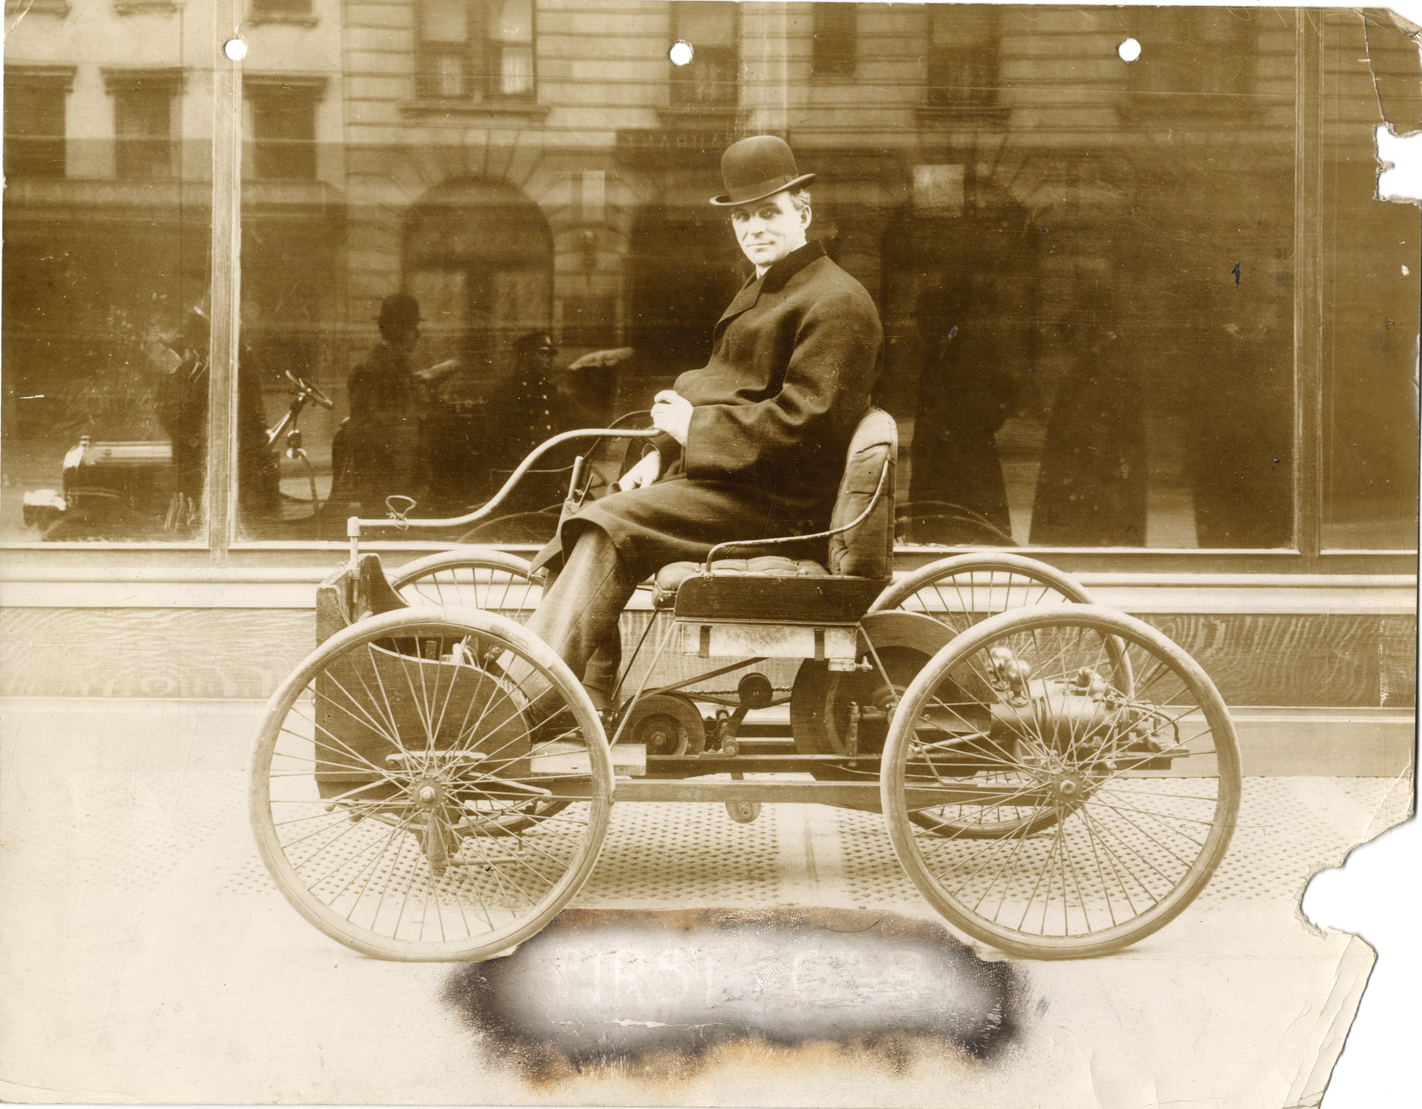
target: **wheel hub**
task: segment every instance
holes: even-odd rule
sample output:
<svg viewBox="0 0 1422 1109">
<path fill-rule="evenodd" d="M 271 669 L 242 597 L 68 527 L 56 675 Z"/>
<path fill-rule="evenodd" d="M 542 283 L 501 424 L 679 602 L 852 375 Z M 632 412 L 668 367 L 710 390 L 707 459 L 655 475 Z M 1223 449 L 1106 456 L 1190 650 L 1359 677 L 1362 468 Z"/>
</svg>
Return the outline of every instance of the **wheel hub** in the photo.
<svg viewBox="0 0 1422 1109">
<path fill-rule="evenodd" d="M 411 785 L 410 794 L 413 801 L 419 808 L 427 810 L 433 809 L 442 805 L 445 799 L 445 784 L 438 779 L 431 777 L 422 777 L 415 780 Z"/>
<path fill-rule="evenodd" d="M 1091 782 L 1078 771 L 1060 770 L 1053 774 L 1046 787 L 1058 803 L 1071 806 L 1079 804 L 1088 798 L 1091 788 Z"/>
</svg>

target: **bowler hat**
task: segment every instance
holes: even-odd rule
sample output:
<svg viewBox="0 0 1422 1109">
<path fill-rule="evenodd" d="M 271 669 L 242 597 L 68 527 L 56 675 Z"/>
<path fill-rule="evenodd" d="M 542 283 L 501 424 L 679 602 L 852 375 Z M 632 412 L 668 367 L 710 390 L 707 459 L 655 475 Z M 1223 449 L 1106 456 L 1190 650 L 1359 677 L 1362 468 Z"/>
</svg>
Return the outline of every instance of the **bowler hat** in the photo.
<svg viewBox="0 0 1422 1109">
<path fill-rule="evenodd" d="M 379 326 L 412 326 L 421 320 L 419 303 L 414 297 L 404 293 L 395 293 L 383 299 L 377 319 Z"/>
<path fill-rule="evenodd" d="M 717 206 L 732 206 L 754 202 L 781 191 L 812 184 L 815 174 L 799 174 L 792 151 L 785 141 L 773 135 L 759 135 L 740 140 L 727 148 L 722 157 L 721 166 L 726 194 L 711 199 L 710 203 Z"/>
<path fill-rule="evenodd" d="M 516 353 L 537 352 L 556 353 L 558 348 L 553 342 L 550 333 L 540 330 L 526 333 L 518 337 L 513 344 Z"/>
</svg>

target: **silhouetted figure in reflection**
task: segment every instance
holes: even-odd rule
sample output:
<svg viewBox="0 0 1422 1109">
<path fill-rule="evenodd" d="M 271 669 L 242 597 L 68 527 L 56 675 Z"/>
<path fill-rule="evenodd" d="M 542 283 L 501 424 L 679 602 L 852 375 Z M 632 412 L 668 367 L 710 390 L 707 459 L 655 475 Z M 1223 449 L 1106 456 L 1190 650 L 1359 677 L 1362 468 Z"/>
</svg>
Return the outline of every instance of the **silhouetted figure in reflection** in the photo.
<svg viewBox="0 0 1422 1109">
<path fill-rule="evenodd" d="M 1043 443 L 1031 524 L 1031 544 L 1050 546 L 1138 546 L 1146 543 L 1147 477 L 1143 383 L 1116 330 L 1106 295 L 1096 291 L 1086 294 L 1062 329 L 1062 341 L 1072 349 L 1075 361 L 1058 388 Z"/>
<path fill-rule="evenodd" d="M 1294 410 L 1290 371 L 1292 356 L 1289 304 L 1273 286 L 1255 281 L 1237 288 L 1230 284 L 1200 292 L 1206 325 L 1195 329 L 1183 345 L 1190 364 L 1184 390 L 1187 463 L 1200 548 L 1266 548 L 1287 546 L 1292 537 Z"/>
<path fill-rule="evenodd" d="M 423 387 L 452 371 L 453 362 L 415 371 L 412 356 L 420 336 L 420 308 L 416 298 L 399 292 L 384 299 L 377 319 L 381 340 L 349 375 L 347 393 L 351 416 L 333 444 L 333 468 L 346 496 L 331 498 L 358 501 L 364 514 L 385 515 L 385 498 L 396 495 L 422 500 L 429 482 L 428 465 L 421 427 L 421 411 L 426 402 Z"/>
<path fill-rule="evenodd" d="M 939 521 L 917 524 L 913 538 L 922 541 L 956 542 L 981 532 L 940 518 L 948 509 L 927 509 L 930 504 L 955 506 L 985 519 L 994 528 L 1011 535 L 1005 483 L 995 440 L 1016 397 L 1015 381 L 989 328 L 990 306 L 977 303 L 967 285 L 936 282 L 920 292 L 913 315 L 926 353 L 919 380 L 912 450 L 911 502 Z"/>
<path fill-rule="evenodd" d="M 581 427 L 597 426 L 597 415 L 582 408 L 552 367 L 557 350 L 548 331 L 536 331 L 524 334 L 514 341 L 514 370 L 498 388 L 488 404 L 487 439 L 491 469 L 491 493 L 497 490 L 522 460 L 537 446 L 558 433 Z M 580 445 L 571 444 L 540 460 L 512 492 L 499 512 L 506 513 L 538 511 L 560 504 L 566 494 L 572 461 Z"/>
<path fill-rule="evenodd" d="M 169 344 L 180 357 L 167 398 L 158 404 L 158 418 L 170 438 L 177 493 L 183 498 L 174 522 L 189 526 L 197 521 L 204 492 L 210 379 L 209 364 L 210 322 L 205 310 L 195 306 L 185 313 L 177 335 Z M 243 349 L 238 361 L 238 501 L 240 514 L 249 519 L 269 517 L 275 512 L 279 495 L 277 456 L 268 445 L 260 376 Z"/>
</svg>

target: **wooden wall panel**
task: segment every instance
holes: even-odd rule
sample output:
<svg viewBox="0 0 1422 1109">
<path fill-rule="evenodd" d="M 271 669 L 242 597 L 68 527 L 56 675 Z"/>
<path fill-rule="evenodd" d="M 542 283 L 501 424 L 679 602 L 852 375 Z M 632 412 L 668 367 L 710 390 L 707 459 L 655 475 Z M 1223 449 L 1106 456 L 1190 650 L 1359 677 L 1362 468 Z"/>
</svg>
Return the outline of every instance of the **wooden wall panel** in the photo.
<svg viewBox="0 0 1422 1109">
<path fill-rule="evenodd" d="M 288 609 L 62 609 L 14 608 L 0 611 L 0 696 L 43 696 L 265 698 L 314 646 L 314 613 Z M 1178 642 L 1207 669 L 1228 703 L 1235 705 L 1404 708 L 1415 705 L 1415 622 L 1410 618 L 1389 616 L 1194 614 L 1148 616 L 1148 620 Z M 699 659 L 676 657 L 663 662 L 661 680 L 676 680 L 706 669 Z M 789 687 L 797 664 L 784 659 L 760 666 L 778 686 Z M 624 637 L 630 646 L 646 621 L 646 613 L 634 612 L 624 617 Z M 734 687 L 739 673 L 712 682 L 716 687 Z"/>
<path fill-rule="evenodd" d="M 1153 615 L 1146 619 L 1182 646 L 1210 675 L 1228 704 L 1373 707 L 1381 705 L 1379 616 L 1296 615 Z"/>
<path fill-rule="evenodd" d="M 13 609 L 0 610 L 0 696 L 43 696 L 265 699 L 314 646 L 314 612 L 298 610 L 204 609 Z"/>
<path fill-rule="evenodd" d="M 1399 617 L 1382 617 L 1380 621 L 1379 653 L 1380 704 L 1386 707 L 1415 707 L 1417 703 L 1417 630 L 1415 620 Z"/>
</svg>

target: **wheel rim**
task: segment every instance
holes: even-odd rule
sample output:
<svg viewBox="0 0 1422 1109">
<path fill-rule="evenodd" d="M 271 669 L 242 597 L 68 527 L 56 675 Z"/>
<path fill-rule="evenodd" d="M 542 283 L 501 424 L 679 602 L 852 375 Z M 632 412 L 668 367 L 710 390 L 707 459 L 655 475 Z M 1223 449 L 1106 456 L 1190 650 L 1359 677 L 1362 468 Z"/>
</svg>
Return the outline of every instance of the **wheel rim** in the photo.
<svg viewBox="0 0 1422 1109">
<path fill-rule="evenodd" d="M 1212 682 L 1187 655 L 1153 629 L 1119 613 L 1083 606 L 1062 614 L 1014 612 L 984 622 L 940 653 L 907 691 L 886 747 L 883 796 L 896 853 L 928 900 L 970 935 L 1010 952 L 1037 958 L 1095 954 L 1137 941 L 1176 916 L 1207 882 L 1227 848 L 1239 801 L 1239 757 L 1232 726 Z M 1133 689 L 1092 688 L 1082 668 L 1099 674 L 1113 667 L 1112 641 L 1136 675 Z M 1002 661 L 994 668 L 992 650 L 1006 649 L 1031 677 L 1005 680 Z"/>
<path fill-rule="evenodd" d="M 1022 556 L 972 554 L 946 559 L 922 568 L 890 586 L 871 606 L 872 613 L 897 609 L 925 614 L 946 624 L 957 635 L 991 616 L 1015 609 L 1092 603 L 1090 594 L 1068 576 L 1043 563 Z"/>
<path fill-rule="evenodd" d="M 344 944 L 377 956 L 404 959 L 480 958 L 499 953 L 541 928 L 580 887 L 596 860 L 610 811 L 611 767 L 601 730 L 579 687 L 549 650 L 509 621 L 477 612 L 455 621 L 429 609 L 374 617 L 327 640 L 269 703 L 254 761 L 250 812 L 263 860 L 287 899 L 316 926 Z M 536 696 L 545 723 L 531 727 L 527 703 Z M 575 800 L 553 794 L 560 789 L 581 793 Z"/>
<path fill-rule="evenodd" d="M 496 551 L 451 551 L 424 558 L 406 565 L 391 580 L 392 587 L 411 605 L 437 605 L 443 607 L 473 608 L 500 614 L 521 624 L 526 622 L 540 599 L 542 588 L 541 575 L 536 574 L 527 561 Z"/>
<path fill-rule="evenodd" d="M 960 635 L 983 621 L 1003 612 L 1093 603 L 1089 592 L 1071 577 L 1042 562 L 1021 555 L 973 553 L 951 557 L 921 568 L 887 588 L 871 607 L 872 612 L 899 610 L 924 614 L 946 625 L 953 635 Z M 989 839 L 1015 833 L 1030 825 L 1036 829 L 1051 823 L 1051 817 L 1021 806 L 1003 805 L 989 812 L 973 806 L 945 806 L 937 815 L 914 814 L 911 819 L 937 834 Z M 1017 778 L 1011 771 L 985 771 L 976 777 L 981 785 L 1011 785 Z M 1113 650 L 1115 667 L 1123 684 L 1130 685 L 1129 660 L 1118 644 Z"/>
</svg>

